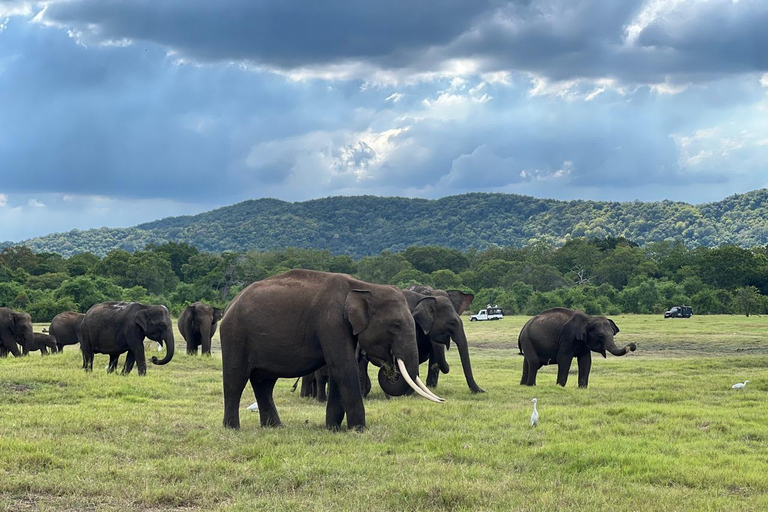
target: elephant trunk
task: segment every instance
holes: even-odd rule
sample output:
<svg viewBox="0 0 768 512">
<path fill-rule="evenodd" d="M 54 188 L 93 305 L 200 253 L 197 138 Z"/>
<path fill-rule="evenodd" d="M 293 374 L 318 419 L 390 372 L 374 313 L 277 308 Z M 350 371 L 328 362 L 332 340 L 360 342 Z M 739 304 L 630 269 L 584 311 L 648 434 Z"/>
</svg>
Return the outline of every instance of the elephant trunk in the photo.
<svg viewBox="0 0 768 512">
<path fill-rule="evenodd" d="M 615 356 L 625 356 L 628 352 L 636 350 L 636 343 L 631 343 L 620 349 L 616 346 L 612 339 L 606 345 L 605 349 Z M 603 355 L 605 358 L 605 354 L 603 351 Z"/>
<path fill-rule="evenodd" d="M 201 347 L 201 353 L 211 355 L 211 331 L 212 331 L 210 322 L 203 322 L 200 327 Z"/>
<path fill-rule="evenodd" d="M 404 337 L 393 343 L 392 352 L 394 367 L 389 364 L 383 365 L 379 373 L 379 383 L 386 394 L 393 396 L 399 396 L 405 394 L 410 390 L 414 391 L 421 396 L 432 401 L 440 403 L 442 399 L 429 390 L 419 377 L 418 351 L 415 342 L 408 343 Z"/>
<path fill-rule="evenodd" d="M 466 336 L 463 328 L 457 331 L 453 337 L 455 343 L 458 349 L 466 381 L 472 393 L 482 393 L 485 391 L 478 386 L 474 379 L 470 361 Z"/>
<path fill-rule="evenodd" d="M 165 345 L 166 353 L 164 357 L 160 360 L 154 355 L 151 360 L 153 364 L 160 365 L 164 365 L 170 362 L 173 357 L 175 349 L 173 330 L 171 326 L 169 321 L 166 327 L 164 335 L 162 339 Z"/>
<path fill-rule="evenodd" d="M 419 373 L 418 356 L 418 350 L 415 342 L 408 343 L 401 337 L 393 343 L 391 351 L 392 359 L 380 368 L 378 380 L 383 390 L 387 395 L 394 396 L 401 396 L 408 393 L 411 389 L 407 382 L 402 378 L 401 371 L 398 366 L 397 359 L 402 360 L 406 369 L 411 377 L 418 377 Z"/>
</svg>

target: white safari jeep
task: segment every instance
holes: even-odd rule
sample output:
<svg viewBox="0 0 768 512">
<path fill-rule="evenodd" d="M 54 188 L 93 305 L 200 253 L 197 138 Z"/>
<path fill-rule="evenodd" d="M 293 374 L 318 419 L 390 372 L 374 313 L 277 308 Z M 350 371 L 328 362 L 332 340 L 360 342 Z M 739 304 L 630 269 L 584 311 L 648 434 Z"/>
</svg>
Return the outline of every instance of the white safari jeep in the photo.
<svg viewBox="0 0 768 512">
<path fill-rule="evenodd" d="M 503 309 L 497 306 L 488 304 L 486 308 L 481 310 L 476 314 L 470 316 L 470 321 L 497 320 L 504 318 L 503 317 Z"/>
</svg>

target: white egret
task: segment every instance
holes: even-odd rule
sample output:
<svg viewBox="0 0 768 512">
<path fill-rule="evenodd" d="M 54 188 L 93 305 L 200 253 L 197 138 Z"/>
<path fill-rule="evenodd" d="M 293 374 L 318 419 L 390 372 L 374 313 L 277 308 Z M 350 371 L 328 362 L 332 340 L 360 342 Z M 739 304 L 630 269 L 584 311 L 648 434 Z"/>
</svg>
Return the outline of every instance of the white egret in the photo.
<svg viewBox="0 0 768 512">
<path fill-rule="evenodd" d="M 745 387 L 749 381 L 750 380 L 746 380 L 742 383 L 740 382 L 733 385 L 732 388 L 733 389 L 739 390 Z"/>
<path fill-rule="evenodd" d="M 533 412 L 531 417 L 530 422 L 531 427 L 534 427 L 538 425 L 539 419 L 539 414 L 536 407 L 537 401 L 536 397 L 532 399 L 533 405 Z"/>
<path fill-rule="evenodd" d="M 258 412 L 259 411 L 258 402 L 254 402 L 254 403 L 247 407 L 247 410 L 254 412 Z"/>
</svg>

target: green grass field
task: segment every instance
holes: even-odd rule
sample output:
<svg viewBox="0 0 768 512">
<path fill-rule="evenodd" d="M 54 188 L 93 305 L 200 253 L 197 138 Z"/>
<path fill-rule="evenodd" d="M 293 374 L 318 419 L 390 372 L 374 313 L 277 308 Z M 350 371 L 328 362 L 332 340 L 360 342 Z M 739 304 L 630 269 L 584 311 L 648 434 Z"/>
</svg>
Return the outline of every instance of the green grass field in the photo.
<svg viewBox="0 0 768 512">
<path fill-rule="evenodd" d="M 466 323 L 476 380 L 488 393 L 473 396 L 467 388 L 455 348 L 448 352 L 451 374 L 442 375 L 437 393 L 448 400 L 442 405 L 411 397 L 386 400 L 377 386 L 366 402 L 368 429 L 365 433 L 325 431 L 323 405 L 290 392 L 293 380 L 278 381 L 275 398 L 285 429 L 260 429 L 258 415 L 242 410 L 242 430 L 235 432 L 222 429 L 221 357 L 188 357 L 177 332 L 177 356 L 165 368 L 149 364 L 147 377 L 106 375 L 107 356 L 97 354 L 92 375 L 83 373 L 78 348 L 69 346 L 63 355 L 0 360 L 0 510 L 112 511 L 283 510 L 385 511 L 402 510 L 581 510 L 768 511 L 768 318 L 728 316 L 665 320 L 658 316 L 613 316 L 621 330 L 616 343 L 637 342 L 638 351 L 622 358 L 594 356 L 589 390 L 577 389 L 575 361 L 567 388 L 556 386 L 556 366 L 540 370 L 537 388 L 519 387 L 523 359 L 517 354 L 516 337 L 527 317 L 508 317 L 499 322 Z M 541 423 L 537 429 L 528 426 L 532 396 L 538 398 Z M 732 383 L 750 379 L 746 390 L 733 391 Z M 254 400 L 248 387 L 242 401 L 243 409 Z"/>
</svg>

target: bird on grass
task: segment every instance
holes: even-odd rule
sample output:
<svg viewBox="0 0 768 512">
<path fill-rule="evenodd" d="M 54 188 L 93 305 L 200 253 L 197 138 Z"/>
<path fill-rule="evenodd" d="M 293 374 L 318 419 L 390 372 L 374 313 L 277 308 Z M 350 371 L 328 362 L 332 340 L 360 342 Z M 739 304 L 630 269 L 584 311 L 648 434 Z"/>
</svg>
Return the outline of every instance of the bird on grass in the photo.
<svg viewBox="0 0 768 512">
<path fill-rule="evenodd" d="M 533 412 L 531 417 L 530 422 L 531 427 L 534 427 L 538 425 L 539 419 L 539 414 L 536 407 L 537 401 L 536 397 L 532 399 L 533 405 Z"/>
<path fill-rule="evenodd" d="M 259 411 L 258 402 L 254 402 L 254 403 L 247 407 L 247 410 L 254 412 L 258 412 Z"/>
<path fill-rule="evenodd" d="M 749 381 L 750 380 L 746 380 L 742 383 L 740 382 L 733 385 L 732 388 L 733 389 L 739 390 L 745 387 Z"/>
</svg>

